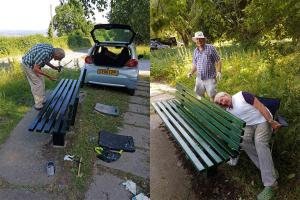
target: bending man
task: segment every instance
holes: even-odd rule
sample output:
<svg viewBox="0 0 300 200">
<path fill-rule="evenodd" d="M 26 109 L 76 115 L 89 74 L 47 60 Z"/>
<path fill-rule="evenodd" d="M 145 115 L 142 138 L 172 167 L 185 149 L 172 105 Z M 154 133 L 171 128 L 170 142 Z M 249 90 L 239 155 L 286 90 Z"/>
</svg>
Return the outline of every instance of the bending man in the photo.
<svg viewBox="0 0 300 200">
<path fill-rule="evenodd" d="M 56 70 L 60 71 L 60 66 L 53 66 L 50 62 L 52 59 L 60 61 L 65 57 L 65 53 L 63 49 L 59 48 L 55 48 L 48 44 L 37 44 L 30 49 L 22 58 L 22 66 L 25 73 L 28 81 L 30 85 L 32 94 L 34 98 L 35 105 L 34 106 L 35 109 L 38 110 L 42 109 L 44 101 L 46 101 L 45 96 L 45 89 L 44 76 L 50 80 L 55 81 L 56 79 L 55 77 L 51 77 L 40 69 L 46 65 Z"/>
</svg>

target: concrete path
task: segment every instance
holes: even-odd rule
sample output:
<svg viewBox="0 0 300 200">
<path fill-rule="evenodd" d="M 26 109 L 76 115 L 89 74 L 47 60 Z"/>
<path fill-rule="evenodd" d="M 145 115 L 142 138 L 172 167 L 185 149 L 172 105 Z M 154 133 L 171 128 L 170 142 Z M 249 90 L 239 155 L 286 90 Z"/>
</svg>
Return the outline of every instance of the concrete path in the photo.
<svg viewBox="0 0 300 200">
<path fill-rule="evenodd" d="M 197 199 L 191 188 L 191 177 L 183 167 L 181 161 L 179 161 L 176 154 L 176 150 L 173 144 L 169 138 L 166 128 L 162 125 L 162 121 L 158 115 L 154 111 L 153 107 L 151 105 L 150 126 L 150 141 L 151 145 L 150 152 L 151 156 L 150 161 L 150 175 L 151 173 L 150 191 L 151 199 L 154 200 L 195 200 Z M 158 83 L 151 83 L 150 98 L 150 103 L 154 102 L 174 98 L 175 89 Z"/>
<path fill-rule="evenodd" d="M 51 138 L 53 137 L 50 135 L 38 133 L 34 133 L 27 131 L 28 127 L 35 117 L 38 112 L 33 109 L 28 112 L 14 129 L 5 143 L 0 146 L 0 199 L 27 200 L 54 199 L 65 199 L 63 192 L 53 192 L 56 191 L 63 190 L 64 184 L 62 179 L 63 168 L 57 167 L 56 170 L 56 176 L 48 177 L 46 171 L 46 163 L 50 160 L 55 161 L 56 166 L 62 166 L 57 160 L 63 160 L 63 151 L 60 149 L 53 148 Z"/>
<path fill-rule="evenodd" d="M 107 163 L 97 159 L 96 168 L 94 173 L 93 180 L 86 194 L 86 200 L 104 199 L 115 200 L 130 200 L 134 195 L 124 189 L 126 188 L 121 184 L 127 180 L 131 180 L 137 184 L 137 195 L 141 192 L 149 196 L 149 163 L 150 159 L 149 144 L 149 123 L 150 119 L 149 114 L 149 89 L 150 87 L 149 82 L 139 81 L 135 95 L 130 97 L 129 104 L 129 110 L 125 113 L 124 118 L 123 125 L 116 134 L 132 136 L 134 139 L 136 150 L 134 153 L 130 153 L 124 152 L 119 160 L 111 163 Z"/>
</svg>

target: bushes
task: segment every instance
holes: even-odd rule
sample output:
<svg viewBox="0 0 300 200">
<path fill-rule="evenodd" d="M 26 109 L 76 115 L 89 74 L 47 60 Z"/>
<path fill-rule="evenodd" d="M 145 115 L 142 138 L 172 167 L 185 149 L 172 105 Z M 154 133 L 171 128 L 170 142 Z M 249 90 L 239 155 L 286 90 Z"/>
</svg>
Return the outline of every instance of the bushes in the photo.
<svg viewBox="0 0 300 200">
<path fill-rule="evenodd" d="M 71 33 L 68 37 L 67 42 L 70 49 L 74 49 L 82 47 L 91 47 L 91 43 L 89 39 L 83 35 L 84 34 L 78 31 Z"/>
<path fill-rule="evenodd" d="M 5 36 L 0 37 L 0 58 L 9 56 L 13 56 L 22 55 L 29 49 L 34 45 L 38 43 L 47 43 L 51 44 L 55 47 L 58 47 L 66 49 L 74 49 L 79 48 L 90 47 L 91 45 L 89 39 L 81 36 L 76 35 L 66 36 L 49 39 L 49 38 L 42 35 L 37 34 L 37 35 L 24 36 L 20 37 L 3 37 Z M 72 38 L 71 40 L 70 42 L 70 38 Z"/>
</svg>

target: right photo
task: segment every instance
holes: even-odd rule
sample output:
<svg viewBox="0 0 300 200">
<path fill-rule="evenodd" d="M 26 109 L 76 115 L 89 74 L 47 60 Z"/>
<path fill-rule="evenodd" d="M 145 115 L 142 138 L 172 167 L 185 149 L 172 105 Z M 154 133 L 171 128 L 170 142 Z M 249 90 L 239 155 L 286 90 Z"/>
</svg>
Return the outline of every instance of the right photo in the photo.
<svg viewBox="0 0 300 200">
<path fill-rule="evenodd" d="M 152 200 L 282 200 L 299 199 L 300 193 L 300 146 L 300 74 L 300 25 L 300 3 L 293 0 L 282 1 L 278 0 L 271 1 L 263 0 L 222 0 L 218 1 L 192 0 L 181 1 L 150 0 L 150 58 L 151 62 L 150 93 L 150 194 Z"/>
</svg>

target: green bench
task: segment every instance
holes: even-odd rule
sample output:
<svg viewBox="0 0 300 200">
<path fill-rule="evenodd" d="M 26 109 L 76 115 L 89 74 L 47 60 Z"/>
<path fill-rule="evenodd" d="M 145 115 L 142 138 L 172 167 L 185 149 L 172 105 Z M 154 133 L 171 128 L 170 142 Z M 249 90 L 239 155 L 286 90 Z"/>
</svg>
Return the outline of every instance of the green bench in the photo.
<svg viewBox="0 0 300 200">
<path fill-rule="evenodd" d="M 203 98 L 199 100 L 194 92 L 177 83 L 176 88 L 176 98 L 174 99 L 164 101 L 156 102 L 152 104 L 156 112 L 161 118 L 172 135 L 195 167 L 200 172 L 204 172 L 208 175 L 216 173 L 217 166 L 227 161 L 231 158 L 235 158 L 239 155 L 240 147 L 240 143 L 242 142 L 243 128 L 245 126 L 245 122 L 239 119 L 215 104 Z"/>
</svg>

